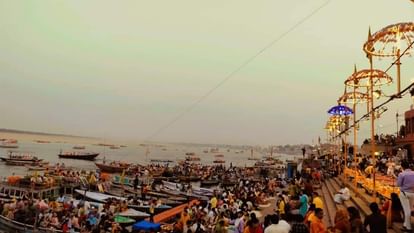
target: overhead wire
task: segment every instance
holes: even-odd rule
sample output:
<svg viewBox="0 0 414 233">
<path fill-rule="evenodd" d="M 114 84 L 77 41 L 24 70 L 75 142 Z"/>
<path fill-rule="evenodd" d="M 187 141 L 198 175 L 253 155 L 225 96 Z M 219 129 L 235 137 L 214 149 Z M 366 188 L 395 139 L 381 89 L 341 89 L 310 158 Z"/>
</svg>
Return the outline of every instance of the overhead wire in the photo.
<svg viewBox="0 0 414 233">
<path fill-rule="evenodd" d="M 334 138 L 340 137 L 341 135 L 345 133 L 358 124 L 358 123 L 366 118 L 368 118 L 371 113 L 376 111 L 387 104 L 395 99 L 396 99 L 405 95 L 407 91 L 414 87 L 414 82 L 413 82 L 401 91 L 400 92 L 390 96 L 386 101 L 375 107 L 373 109 L 362 116 L 351 125 L 346 128 L 333 137 Z M 384 72 L 387 73 L 401 58 L 406 53 L 413 47 L 414 43 L 414 40 L 391 64 Z M 369 98 L 373 98 L 372 96 Z"/>
<path fill-rule="evenodd" d="M 156 130 L 156 131 L 146 138 L 145 141 L 151 140 L 152 139 L 171 126 L 176 122 L 182 118 L 182 117 L 193 109 L 201 102 L 209 96 L 216 90 L 220 87 L 241 70 L 253 61 L 260 55 L 275 44 L 285 37 L 296 28 L 313 16 L 318 12 L 329 4 L 333 0 L 327 0 L 321 5 L 316 8 L 300 20 L 295 24 L 290 27 L 276 38 L 266 45 L 252 56 L 247 59 L 243 62 L 226 76 L 218 83 L 209 90 L 190 105 L 169 121 Z"/>
</svg>

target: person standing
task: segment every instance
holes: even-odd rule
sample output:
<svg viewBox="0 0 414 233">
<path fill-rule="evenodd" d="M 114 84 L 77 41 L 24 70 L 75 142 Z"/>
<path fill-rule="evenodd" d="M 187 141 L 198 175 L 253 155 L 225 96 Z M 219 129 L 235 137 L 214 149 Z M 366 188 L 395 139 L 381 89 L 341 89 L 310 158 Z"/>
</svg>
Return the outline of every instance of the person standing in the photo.
<svg viewBox="0 0 414 233">
<path fill-rule="evenodd" d="M 300 201 L 299 214 L 303 215 L 301 216 L 303 217 L 305 216 L 308 210 L 308 196 L 303 192 L 305 191 L 301 191 Z"/>
<path fill-rule="evenodd" d="M 374 233 L 387 233 L 386 224 L 386 217 L 380 213 L 380 211 L 377 203 L 376 202 L 372 202 L 369 206 L 369 207 L 372 212 L 372 214 L 366 217 L 364 223 L 365 230 L 368 225 L 369 227 L 369 231 L 367 232 Z"/>
<path fill-rule="evenodd" d="M 408 161 L 404 160 L 401 162 L 401 166 L 403 170 L 398 176 L 397 182 L 397 186 L 400 187 L 400 193 L 399 197 L 404 211 L 404 222 L 402 231 L 411 232 L 412 227 L 411 224 L 411 207 L 413 206 L 414 202 L 414 171 L 413 171 L 409 168 L 409 164 Z"/>
</svg>

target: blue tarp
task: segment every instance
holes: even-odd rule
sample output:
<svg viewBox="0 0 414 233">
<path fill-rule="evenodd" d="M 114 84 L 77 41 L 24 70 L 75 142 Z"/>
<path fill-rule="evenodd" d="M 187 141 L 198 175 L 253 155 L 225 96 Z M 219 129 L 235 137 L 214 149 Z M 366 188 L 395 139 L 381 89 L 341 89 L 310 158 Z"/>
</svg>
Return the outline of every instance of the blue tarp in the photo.
<svg viewBox="0 0 414 233">
<path fill-rule="evenodd" d="M 160 230 L 160 228 L 161 224 L 149 222 L 144 220 L 139 222 L 138 222 L 133 225 L 132 228 L 134 230 L 141 230 L 148 231 L 152 230 L 156 231 Z"/>
</svg>

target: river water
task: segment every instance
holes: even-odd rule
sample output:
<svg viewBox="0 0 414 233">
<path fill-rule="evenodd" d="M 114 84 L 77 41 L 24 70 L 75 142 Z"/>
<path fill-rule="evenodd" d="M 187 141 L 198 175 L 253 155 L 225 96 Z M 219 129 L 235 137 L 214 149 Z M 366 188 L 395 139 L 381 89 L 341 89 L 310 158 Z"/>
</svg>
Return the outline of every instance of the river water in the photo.
<svg viewBox="0 0 414 233">
<path fill-rule="evenodd" d="M 218 149 L 218 153 L 211 153 L 209 147 L 197 145 L 159 144 L 155 145 L 131 144 L 123 144 L 128 146 L 117 149 L 111 149 L 106 146 L 102 146 L 94 145 L 98 142 L 94 140 L 76 138 L 76 140 L 71 139 L 67 141 L 61 140 L 55 140 L 48 143 L 36 143 L 34 138 L 44 140 L 44 136 L 41 137 L 33 135 L 19 138 L 15 135 L 13 136 L 19 140 L 18 144 L 20 148 L 11 150 L 29 152 L 38 157 L 50 162 L 50 164 L 63 163 L 67 166 L 71 166 L 80 169 L 90 170 L 97 169 L 93 161 L 89 161 L 69 159 L 61 159 L 57 156 L 60 150 L 67 151 L 80 151 L 73 149 L 73 146 L 86 146 L 85 151 L 91 151 L 100 153 L 96 160 L 98 162 L 105 158 L 108 161 L 122 161 L 140 164 L 145 164 L 149 163 L 151 159 L 168 160 L 176 161 L 182 160 L 186 157 L 185 153 L 189 152 L 193 152 L 201 159 L 201 163 L 206 164 L 213 164 L 217 154 L 223 154 L 227 167 L 231 163 L 236 166 L 247 166 L 252 165 L 256 162 L 248 159 L 251 155 L 250 150 L 245 150 L 223 147 Z M 0 161 L 0 176 L 4 177 L 14 174 L 19 175 L 23 175 L 31 173 L 25 167 L 13 166 L 9 166 Z M 275 154 L 280 160 L 293 159 L 298 156 Z M 6 156 L 8 149 L 0 148 L 0 156 Z M 260 158 L 263 156 L 255 153 L 254 156 Z M 205 153 L 205 149 L 210 152 Z M 105 143 L 113 143 L 105 141 Z"/>
</svg>

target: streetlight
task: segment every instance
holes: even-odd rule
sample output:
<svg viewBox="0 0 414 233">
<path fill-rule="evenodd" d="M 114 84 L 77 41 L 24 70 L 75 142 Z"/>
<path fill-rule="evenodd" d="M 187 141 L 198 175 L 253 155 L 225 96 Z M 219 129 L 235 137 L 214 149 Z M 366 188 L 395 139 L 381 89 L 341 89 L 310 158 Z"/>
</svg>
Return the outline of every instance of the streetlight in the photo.
<svg viewBox="0 0 414 233">
<path fill-rule="evenodd" d="M 367 55 L 372 69 L 372 56 L 381 57 L 395 57 L 397 60 L 394 62 L 397 66 L 397 91 L 396 95 L 400 97 L 401 88 L 400 75 L 401 77 L 400 69 L 401 65 L 400 56 L 409 54 L 408 50 L 412 48 L 413 43 L 414 39 L 414 22 L 409 22 L 405 23 L 399 23 L 390 25 L 371 35 L 370 29 L 368 39 L 363 46 L 363 49 Z M 404 42 L 407 45 L 405 53 L 401 54 L 401 46 Z"/>
<path fill-rule="evenodd" d="M 374 100 L 374 86 L 378 87 L 384 85 L 388 84 L 392 82 L 392 78 L 387 74 L 383 71 L 376 69 L 372 69 L 372 62 L 370 69 L 366 69 L 355 72 L 345 81 L 345 85 L 349 86 L 358 87 L 367 87 L 368 93 L 367 93 L 369 101 L 370 118 L 371 122 L 371 153 L 375 168 L 375 123 Z M 374 202 L 376 197 L 375 188 L 375 170 L 374 168 L 373 177 L 373 184 Z"/>
<path fill-rule="evenodd" d="M 349 116 L 353 114 L 353 110 L 348 107 L 339 103 L 339 104 L 333 107 L 328 110 L 328 114 L 336 118 L 340 121 L 341 125 L 343 125 L 345 126 L 343 130 L 345 130 L 348 128 Z M 344 154 L 345 170 L 347 167 L 347 155 L 348 153 L 346 139 L 346 134 L 345 132 L 344 147 Z M 344 177 L 346 180 L 345 171 L 344 173 Z"/>
<path fill-rule="evenodd" d="M 369 98 L 367 94 L 361 92 L 357 92 L 357 87 L 353 85 L 353 91 L 351 92 L 347 92 L 347 86 L 345 81 L 345 93 L 340 97 L 339 102 L 344 104 L 349 103 L 347 104 L 352 104 L 353 108 L 353 132 L 354 136 L 353 149 L 353 156 L 355 173 L 357 171 L 356 166 L 357 168 L 357 152 L 358 154 L 357 147 L 358 149 L 357 142 L 357 133 L 358 129 L 356 121 L 356 105 L 359 103 L 363 103 L 368 102 Z M 356 187 L 357 184 L 356 181 L 356 177 L 354 177 L 354 181 Z M 354 68 L 354 73 L 357 73 L 356 66 Z"/>
</svg>

